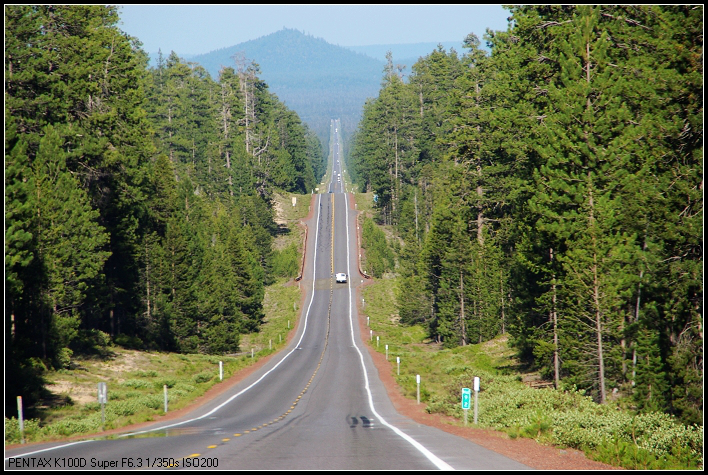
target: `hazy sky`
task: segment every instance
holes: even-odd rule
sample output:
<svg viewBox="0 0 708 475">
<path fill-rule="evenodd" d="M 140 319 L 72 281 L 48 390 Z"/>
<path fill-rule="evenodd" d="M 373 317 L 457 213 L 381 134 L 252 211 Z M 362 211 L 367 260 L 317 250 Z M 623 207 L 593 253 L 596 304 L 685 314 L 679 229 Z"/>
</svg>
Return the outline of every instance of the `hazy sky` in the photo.
<svg viewBox="0 0 708 475">
<path fill-rule="evenodd" d="M 486 29 L 506 30 L 509 12 L 500 5 L 442 5 L 165 5 L 120 5 L 120 29 L 142 41 L 145 52 L 154 53 L 160 49 L 166 54 L 173 50 L 180 55 L 199 54 L 234 45 L 270 34 L 285 28 L 295 29 L 338 46 L 353 46 L 457 41 L 462 42 L 467 34 L 475 32 L 481 40 Z"/>
</svg>

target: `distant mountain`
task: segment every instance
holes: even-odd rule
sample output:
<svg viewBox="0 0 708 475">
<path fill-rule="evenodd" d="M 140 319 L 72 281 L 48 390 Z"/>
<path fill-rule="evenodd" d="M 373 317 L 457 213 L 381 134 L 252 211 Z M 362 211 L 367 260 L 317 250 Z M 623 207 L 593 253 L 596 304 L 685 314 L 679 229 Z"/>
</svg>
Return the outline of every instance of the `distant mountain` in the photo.
<svg viewBox="0 0 708 475">
<path fill-rule="evenodd" d="M 198 63 L 204 67 L 214 79 L 218 79 L 222 67 L 236 67 L 233 55 L 240 54 L 260 65 L 260 78 L 268 84 L 270 90 L 291 109 L 297 112 L 301 119 L 308 124 L 324 143 L 328 143 L 330 119 L 340 118 L 345 139 L 350 138 L 358 124 L 366 98 L 378 97 L 388 50 L 392 52 L 394 64 L 405 65 L 404 75 L 410 74 L 414 63 L 421 57 L 429 54 L 441 44 L 448 52 L 452 47 L 460 54 L 465 52 L 461 42 L 454 42 L 353 46 L 344 47 L 335 45 L 293 29 L 286 28 L 271 34 L 232 46 L 197 55 L 179 55 L 185 60 Z"/>
<path fill-rule="evenodd" d="M 201 65 L 217 80 L 222 66 L 235 67 L 233 56 L 238 53 L 243 53 L 247 59 L 255 61 L 261 69 L 260 78 L 268 84 L 270 90 L 314 130 L 326 144 L 329 138 L 330 118 L 340 118 L 344 135 L 354 131 L 361 116 L 362 108 L 367 98 L 377 97 L 379 91 L 385 62 L 343 47 L 332 45 L 322 39 L 307 35 L 294 29 L 284 29 L 269 35 L 233 46 L 186 58 Z"/>
</svg>

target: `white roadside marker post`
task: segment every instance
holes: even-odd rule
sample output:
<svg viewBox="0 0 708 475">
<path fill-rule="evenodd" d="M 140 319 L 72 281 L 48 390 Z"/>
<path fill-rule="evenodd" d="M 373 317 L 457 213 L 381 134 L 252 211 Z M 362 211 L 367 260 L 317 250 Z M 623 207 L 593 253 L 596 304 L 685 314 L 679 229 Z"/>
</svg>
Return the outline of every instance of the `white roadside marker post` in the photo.
<svg viewBox="0 0 708 475">
<path fill-rule="evenodd" d="M 24 432 L 23 409 L 22 402 L 22 398 L 21 396 L 17 396 L 18 418 L 20 435 L 21 439 L 21 444 L 25 444 Z"/>
<path fill-rule="evenodd" d="M 101 407 L 102 426 L 102 430 L 105 430 L 105 405 L 107 402 L 107 386 L 105 382 L 98 382 L 98 402 L 100 403 Z"/>
<path fill-rule="evenodd" d="M 417 391 L 417 404 L 420 404 L 420 374 L 416 375 Z"/>
<path fill-rule="evenodd" d="M 474 377 L 473 387 L 474 389 L 474 424 L 477 424 L 478 418 L 478 395 L 480 388 L 480 378 L 478 377 Z"/>
</svg>

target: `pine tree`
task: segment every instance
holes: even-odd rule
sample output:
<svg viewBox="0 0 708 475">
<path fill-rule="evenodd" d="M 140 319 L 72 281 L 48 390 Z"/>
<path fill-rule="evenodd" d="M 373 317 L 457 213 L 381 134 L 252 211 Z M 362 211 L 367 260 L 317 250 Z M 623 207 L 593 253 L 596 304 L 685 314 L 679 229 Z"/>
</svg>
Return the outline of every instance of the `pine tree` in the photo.
<svg viewBox="0 0 708 475">
<path fill-rule="evenodd" d="M 29 161 L 26 154 L 27 146 L 25 142 L 18 139 L 12 118 L 10 115 L 6 122 L 5 145 L 5 280 L 6 287 L 5 300 L 5 325 L 6 347 L 10 348 L 16 332 L 15 327 L 15 314 L 19 309 L 24 289 L 24 283 L 29 280 L 25 273 L 35 257 L 31 246 L 32 238 L 33 196 L 28 182 L 29 174 Z"/>
<path fill-rule="evenodd" d="M 545 306 L 562 296 L 567 299 L 553 308 L 568 333 L 583 333 L 581 321 L 593 324 L 596 365 L 591 370 L 597 373 L 598 398 L 603 399 L 600 355 L 603 350 L 608 382 L 617 387 L 627 381 L 628 351 L 635 343 L 627 332 L 631 322 L 661 299 L 648 299 L 641 289 L 653 285 L 660 272 L 656 264 L 662 238 L 655 240 L 657 227 L 671 207 L 660 209 L 660 204 L 668 204 L 664 197 L 667 184 L 661 184 L 663 174 L 657 166 L 672 155 L 666 132 L 682 126 L 660 112 L 670 104 L 673 116 L 685 114 L 666 89 L 667 82 L 647 79 L 663 77 L 665 61 L 655 54 L 665 48 L 660 39 L 665 28 L 654 21 L 666 12 L 621 7 L 592 9 L 580 8 L 530 7 L 516 9 L 519 32 L 538 48 L 537 59 L 548 67 L 543 93 L 535 102 L 541 108 L 537 114 L 541 125 L 534 130 L 539 137 L 536 153 L 541 157 L 535 177 L 538 189 L 530 201 L 532 212 L 540 217 L 536 235 L 543 238 L 554 252 L 562 269 L 547 267 Z M 567 320 L 579 316 L 578 296 L 583 287 L 592 289 L 595 319 Z M 574 361 L 582 356 L 565 353 L 565 374 L 577 376 L 584 371 Z M 584 274 L 593 267 L 599 270 L 594 277 Z M 572 222 L 585 224 L 574 231 Z M 550 287 L 552 281 L 564 287 Z M 636 361 L 636 350 L 632 350 L 632 359 Z"/>
<path fill-rule="evenodd" d="M 142 98 L 142 72 L 148 59 L 135 46 L 134 39 L 126 36 L 115 27 L 118 20 L 116 7 L 67 5 L 8 7 L 8 37 L 18 37 L 9 46 L 6 53 L 13 59 L 5 66 L 10 72 L 6 92 L 9 113 L 15 117 L 19 132 L 25 137 L 31 162 L 37 152 L 43 127 L 47 124 L 63 125 L 60 129 L 66 152 L 66 166 L 79 180 L 80 186 L 87 192 L 92 207 L 100 212 L 99 222 L 111 235 L 111 255 L 107 262 L 107 278 L 103 289 L 94 288 L 87 297 L 94 305 L 92 326 L 104 329 L 115 328 L 122 316 L 132 314 L 139 302 L 124 300 L 118 303 L 117 294 L 137 285 L 136 258 L 140 240 L 136 232 L 142 193 L 144 159 L 150 152 L 149 140 L 143 132 L 148 129 L 140 105 Z"/>
<path fill-rule="evenodd" d="M 362 186 L 372 189 L 377 194 L 377 206 L 381 211 L 381 217 L 386 224 L 396 224 L 400 214 L 401 198 L 406 195 L 404 185 L 415 182 L 415 169 L 417 165 L 419 152 L 416 145 L 416 138 L 419 132 L 420 117 L 417 112 L 416 99 L 411 90 L 401 79 L 399 70 L 393 64 L 391 54 L 385 70 L 379 97 L 365 105 L 362 121 L 352 147 L 352 160 L 355 164 L 356 172 L 363 180 Z"/>
<path fill-rule="evenodd" d="M 36 346 L 38 342 L 33 338 L 38 329 L 33 320 L 34 313 L 33 296 L 41 290 L 42 278 L 36 271 L 37 261 L 33 245 L 34 231 L 34 210 L 36 206 L 30 180 L 31 176 L 26 142 L 17 136 L 12 116 L 8 116 L 6 123 L 5 146 L 5 310 L 6 406 L 6 414 L 14 409 L 7 404 L 18 394 L 36 394 L 42 384 L 35 375 L 32 369 L 23 364 L 26 358 L 40 354 Z"/>
<path fill-rule="evenodd" d="M 97 277 L 110 253 L 106 249 L 108 242 L 108 235 L 98 223 L 99 213 L 91 208 L 87 194 L 79 185 L 78 181 L 66 169 L 65 155 L 61 148 L 61 138 L 53 126 L 47 126 L 36 157 L 33 163 L 32 191 L 36 197 L 36 246 L 48 278 L 46 301 L 55 316 L 69 315 L 78 311 L 85 299 L 85 293 L 93 279 Z"/>
</svg>

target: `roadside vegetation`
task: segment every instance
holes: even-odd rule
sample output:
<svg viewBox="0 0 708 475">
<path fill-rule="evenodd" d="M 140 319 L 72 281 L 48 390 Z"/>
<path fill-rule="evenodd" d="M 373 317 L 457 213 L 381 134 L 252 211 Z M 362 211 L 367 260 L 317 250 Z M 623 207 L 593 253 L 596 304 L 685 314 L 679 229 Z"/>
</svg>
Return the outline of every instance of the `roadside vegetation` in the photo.
<svg viewBox="0 0 708 475">
<path fill-rule="evenodd" d="M 225 381 L 240 370 L 285 347 L 289 331 L 296 326 L 301 292 L 291 280 L 282 279 L 267 287 L 264 302 L 267 318 L 259 333 L 244 335 L 241 340 L 242 352 L 227 356 L 136 351 L 116 345 L 107 345 L 102 356 L 73 357 L 69 368 L 51 371 L 44 367 L 47 392 L 41 404 L 25 412 L 24 437 L 26 442 L 51 441 L 84 434 L 93 434 L 138 423 L 152 421 L 164 414 L 164 385 L 168 387 L 168 412 L 182 409 L 217 384 L 223 384 L 219 378 L 219 361 L 223 361 L 223 377 Z M 5 417 L 5 444 L 16 444 L 21 442 L 18 419 Z M 102 424 L 101 407 L 97 400 L 97 386 L 98 382 L 107 382 L 108 401 L 105 407 L 105 425 Z"/>
<path fill-rule="evenodd" d="M 224 356 L 135 350 L 112 342 L 107 334 L 95 340 L 103 343 L 94 347 L 91 355 L 70 355 L 65 368 L 54 370 L 45 366 L 38 358 L 33 361 L 46 384 L 40 403 L 32 407 L 24 407 L 24 438 L 26 442 L 51 441 L 84 434 L 91 434 L 153 420 L 164 414 L 164 385 L 168 387 L 168 412 L 184 408 L 215 385 L 222 384 L 219 378 L 219 361 L 223 361 L 223 377 L 225 381 L 240 370 L 281 349 L 286 345 L 288 333 L 296 326 L 300 303 L 300 290 L 293 278 L 300 274 L 304 229 L 296 224 L 309 213 L 310 195 L 276 195 L 276 208 L 282 231 L 274 241 L 273 266 L 277 280 L 265 288 L 263 303 L 265 318 L 259 332 L 240 335 L 240 352 Z M 18 418 L 5 417 L 5 444 L 21 443 Z M 102 424 L 101 408 L 97 400 L 97 386 L 98 382 L 107 382 L 108 402 L 105 406 L 105 424 Z M 296 205 L 292 206 L 292 196 L 296 197 Z"/>
<path fill-rule="evenodd" d="M 43 404 L 48 392 L 43 380 L 54 371 L 70 368 L 84 356 L 106 357 L 113 345 L 127 349 L 187 354 L 226 355 L 247 351 L 248 335 L 259 333 L 266 316 L 263 301 L 267 286 L 298 275 L 298 238 L 277 248 L 280 238 L 294 237 L 299 231 L 279 225 L 274 203 L 276 195 L 283 194 L 289 210 L 292 192 L 308 197 L 325 170 L 326 158 L 322 143 L 297 114 L 271 92 L 251 58 L 227 65 L 213 78 L 200 65 L 185 61 L 175 52 L 159 57 L 151 67 L 139 40 L 120 31 L 120 7 L 103 5 L 12 5 L 5 8 L 6 42 L 5 137 L 5 302 L 5 414 L 16 414 L 16 397 L 21 396 L 28 408 Z"/>
<path fill-rule="evenodd" d="M 223 377 L 225 381 L 240 370 L 285 347 L 289 331 L 296 326 L 301 292 L 291 280 L 282 279 L 267 287 L 264 302 L 267 318 L 259 333 L 244 335 L 241 340 L 242 352 L 227 356 L 136 351 L 116 345 L 107 345 L 102 356 L 74 357 L 69 368 L 52 371 L 45 368 L 44 376 L 48 390 L 42 403 L 24 414 L 31 416 L 24 420 L 24 437 L 26 442 L 52 441 L 83 434 L 91 434 L 153 420 L 164 414 L 164 385 L 168 387 L 168 412 L 184 408 L 215 385 L 222 383 L 219 378 L 219 361 L 223 361 Z M 18 419 L 5 417 L 5 444 L 21 443 Z M 101 407 L 97 401 L 97 386 L 98 382 L 107 382 L 108 401 L 105 407 L 105 425 L 102 425 Z"/>
<path fill-rule="evenodd" d="M 395 296 L 398 288 L 398 279 L 390 275 L 365 288 L 363 295 L 366 304 L 364 309 L 375 338 L 367 343 L 383 354 L 388 344 L 388 360 L 395 375 L 398 370 L 395 358 L 400 358 L 400 374 L 395 378 L 407 397 L 416 399 L 416 374 L 421 376 L 420 398 L 429 413 L 438 413 L 457 418 L 461 425 L 465 415 L 461 407 L 461 391 L 462 387 L 473 388 L 474 376 L 480 377 L 480 385 L 477 427 L 490 428 L 507 433 L 510 438 L 523 437 L 533 438 L 540 443 L 583 450 L 589 458 L 628 469 L 703 469 L 703 431 L 701 427 L 681 424 L 667 414 L 656 412 L 637 414 L 622 408 L 618 403 L 598 404 L 579 390 L 558 391 L 550 387 L 534 388 L 522 381 L 530 375 L 519 364 L 515 352 L 509 345 L 507 335 L 501 335 L 488 342 L 446 349 L 430 340 L 421 325 L 403 326 L 398 324 Z M 473 406 L 468 413 L 468 424 L 473 427 Z"/>
<path fill-rule="evenodd" d="M 537 369 L 542 378 L 561 390 L 579 389 L 601 404 L 620 401 L 638 413 L 666 412 L 687 425 L 703 423 L 703 195 L 702 6 L 670 5 L 518 5 L 509 7 L 509 30 L 467 35 L 461 52 L 440 46 L 404 72 L 389 54 L 378 96 L 365 104 L 360 123 L 347 148 L 347 165 L 357 189 L 375 196 L 373 222 L 379 225 L 396 256 L 395 268 L 387 271 L 379 232 L 363 238 L 364 270 L 378 278 L 392 272 L 400 279 L 397 312 L 403 325 L 423 325 L 429 338 L 447 349 L 488 341 L 506 333 L 521 361 Z"/>
<path fill-rule="evenodd" d="M 508 334 L 503 334 L 483 343 L 447 348 L 431 339 L 424 325 L 401 325 L 397 300 L 401 278 L 390 271 L 363 290 L 364 312 L 374 336 L 368 344 L 381 353 L 386 353 L 397 382 L 407 397 L 417 399 L 416 375 L 421 375 L 420 398 L 427 411 L 455 417 L 463 424 L 464 412 L 461 407 L 461 391 L 462 387 L 473 388 L 474 376 L 481 378 L 478 399 L 478 427 L 490 428 L 506 433 L 511 438 L 524 437 L 533 438 L 540 443 L 581 450 L 591 459 L 629 469 L 703 469 L 703 428 L 698 426 L 681 424 L 676 418 L 661 412 L 635 413 L 619 399 L 605 404 L 598 404 L 582 390 L 575 388 L 560 391 L 550 387 L 533 387 L 525 381 L 539 380 L 539 373 L 523 365 L 509 342 Z M 372 213 L 369 193 L 357 196 L 358 208 L 368 215 Z M 468 425 L 473 426 L 473 406 L 468 413 Z"/>
</svg>

